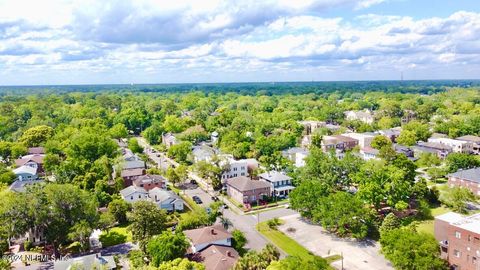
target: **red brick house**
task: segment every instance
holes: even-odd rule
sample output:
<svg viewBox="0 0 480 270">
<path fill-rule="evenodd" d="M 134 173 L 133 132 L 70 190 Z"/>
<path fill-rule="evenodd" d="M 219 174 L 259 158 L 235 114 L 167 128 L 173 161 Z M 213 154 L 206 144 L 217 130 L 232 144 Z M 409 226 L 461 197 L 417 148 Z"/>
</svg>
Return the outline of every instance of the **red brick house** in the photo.
<svg viewBox="0 0 480 270">
<path fill-rule="evenodd" d="M 476 195 L 480 195 L 480 167 L 476 168 L 464 170 L 460 170 L 454 173 L 448 175 L 448 185 L 451 187 L 463 187 L 468 189 L 473 192 L 472 193 Z"/>
<path fill-rule="evenodd" d="M 434 232 L 435 238 L 439 241 L 441 250 L 441 257 L 447 261 L 453 270 L 476 270 L 480 269 L 480 214 L 465 217 L 456 213 L 450 212 L 445 214 L 435 217 L 434 228 Z"/>
<path fill-rule="evenodd" d="M 250 178 L 243 176 L 239 176 L 228 179 L 226 183 L 228 196 L 240 203 L 252 203 L 257 202 L 265 197 L 269 197 L 271 193 L 271 184 L 265 181 L 257 180 L 251 180 Z"/>
</svg>

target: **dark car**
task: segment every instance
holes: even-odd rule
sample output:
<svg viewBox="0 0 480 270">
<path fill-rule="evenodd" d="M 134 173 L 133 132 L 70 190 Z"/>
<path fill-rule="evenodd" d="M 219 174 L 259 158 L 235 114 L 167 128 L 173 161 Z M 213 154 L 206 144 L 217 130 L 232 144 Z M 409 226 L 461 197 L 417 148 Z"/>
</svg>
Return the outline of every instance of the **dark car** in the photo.
<svg viewBox="0 0 480 270">
<path fill-rule="evenodd" d="M 212 195 L 211 200 L 215 202 L 219 201 L 218 197 L 214 196 L 213 197 Z"/>
<path fill-rule="evenodd" d="M 196 184 L 195 185 L 197 184 L 196 180 L 192 180 L 194 179 L 190 180 L 191 185 L 192 184 Z"/>
<path fill-rule="evenodd" d="M 202 204 L 203 203 L 201 199 L 197 196 L 193 196 L 192 198 L 194 202 L 198 204 Z"/>
</svg>

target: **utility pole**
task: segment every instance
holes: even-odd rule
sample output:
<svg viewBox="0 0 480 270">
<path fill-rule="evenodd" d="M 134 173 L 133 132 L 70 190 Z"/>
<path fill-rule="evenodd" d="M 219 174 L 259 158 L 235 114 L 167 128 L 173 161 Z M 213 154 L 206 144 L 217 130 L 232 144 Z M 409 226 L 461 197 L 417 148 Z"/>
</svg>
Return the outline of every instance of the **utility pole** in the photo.
<svg viewBox="0 0 480 270">
<path fill-rule="evenodd" d="M 344 258 L 343 257 L 343 250 L 341 253 L 341 269 L 344 270 L 343 263 Z"/>
</svg>

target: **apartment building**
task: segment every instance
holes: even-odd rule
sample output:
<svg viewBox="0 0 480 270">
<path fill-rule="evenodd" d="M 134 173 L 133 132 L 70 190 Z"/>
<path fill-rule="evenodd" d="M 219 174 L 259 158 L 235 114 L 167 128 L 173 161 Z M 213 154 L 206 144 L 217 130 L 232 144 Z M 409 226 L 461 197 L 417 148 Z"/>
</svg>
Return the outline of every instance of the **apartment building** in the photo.
<svg viewBox="0 0 480 270">
<path fill-rule="evenodd" d="M 480 270 L 480 214 L 471 215 L 466 217 L 456 213 L 451 212 L 435 217 L 434 226 L 434 232 L 435 238 L 440 242 L 441 256 L 443 259 L 447 260 L 451 268 L 455 270 Z"/>
<path fill-rule="evenodd" d="M 446 138 L 430 138 L 429 137 L 428 142 L 437 143 L 445 145 L 451 147 L 453 152 L 458 153 L 471 153 L 473 150 L 473 146 L 471 142 L 461 140 Z"/>
</svg>

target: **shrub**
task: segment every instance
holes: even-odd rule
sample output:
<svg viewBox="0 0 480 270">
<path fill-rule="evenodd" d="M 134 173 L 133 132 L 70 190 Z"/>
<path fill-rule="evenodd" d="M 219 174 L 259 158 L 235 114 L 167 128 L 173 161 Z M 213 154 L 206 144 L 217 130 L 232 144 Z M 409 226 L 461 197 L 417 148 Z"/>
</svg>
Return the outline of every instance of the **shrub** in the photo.
<svg viewBox="0 0 480 270">
<path fill-rule="evenodd" d="M 9 245 L 7 241 L 5 240 L 1 240 L 0 243 L 0 253 L 2 254 L 7 251 L 9 250 Z"/>
<path fill-rule="evenodd" d="M 32 243 L 30 241 L 26 240 L 23 244 L 24 246 L 24 250 L 26 251 L 30 251 L 30 250 L 32 247 Z"/>
<path fill-rule="evenodd" d="M 107 247 L 116 245 L 121 244 L 126 242 L 127 236 L 128 235 L 121 234 L 115 231 L 111 231 L 107 233 L 102 233 L 99 238 L 100 242 L 102 243 L 102 247 Z"/>
<path fill-rule="evenodd" d="M 138 250 L 133 250 L 128 253 L 128 260 L 129 258 L 131 268 L 136 269 L 145 266 L 144 255 L 142 251 Z"/>
<path fill-rule="evenodd" d="M 65 249 L 67 249 L 69 253 L 80 253 L 81 249 L 81 243 L 77 241 L 76 241 L 72 243 Z"/>
<path fill-rule="evenodd" d="M 268 225 L 270 229 L 277 229 L 277 225 L 278 226 L 282 224 L 282 222 L 279 218 L 275 218 L 267 221 L 267 225 Z"/>
</svg>

